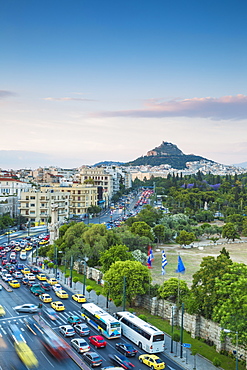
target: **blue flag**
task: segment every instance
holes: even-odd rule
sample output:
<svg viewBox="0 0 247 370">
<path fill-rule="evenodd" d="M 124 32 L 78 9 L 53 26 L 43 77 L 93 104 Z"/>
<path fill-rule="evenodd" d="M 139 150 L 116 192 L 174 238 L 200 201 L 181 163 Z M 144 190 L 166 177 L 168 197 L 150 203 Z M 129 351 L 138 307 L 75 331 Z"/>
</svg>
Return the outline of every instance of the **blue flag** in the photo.
<svg viewBox="0 0 247 370">
<path fill-rule="evenodd" d="M 185 271 L 185 267 L 183 263 L 182 259 L 179 255 L 178 257 L 178 266 L 176 272 L 177 273 L 184 273 Z"/>
<path fill-rule="evenodd" d="M 152 261 L 150 253 L 148 256 L 147 263 L 148 268 L 151 268 L 152 266 Z"/>
<path fill-rule="evenodd" d="M 162 251 L 162 275 L 166 274 L 165 273 L 165 266 L 168 264 L 165 253 L 166 252 Z"/>
</svg>

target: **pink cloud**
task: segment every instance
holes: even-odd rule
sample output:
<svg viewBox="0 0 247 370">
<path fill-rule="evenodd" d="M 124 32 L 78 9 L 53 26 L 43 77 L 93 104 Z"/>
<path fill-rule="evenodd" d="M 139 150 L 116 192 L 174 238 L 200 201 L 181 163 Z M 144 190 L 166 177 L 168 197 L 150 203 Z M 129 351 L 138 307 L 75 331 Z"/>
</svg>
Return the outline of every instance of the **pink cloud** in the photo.
<svg viewBox="0 0 247 370">
<path fill-rule="evenodd" d="M 143 109 L 102 112 L 98 115 L 106 117 L 152 117 L 156 118 L 169 117 L 194 117 L 209 118 L 214 120 L 247 119 L 247 96 L 240 94 L 235 96 L 225 96 L 218 98 L 209 97 L 201 98 L 196 98 L 180 100 L 178 99 L 166 101 L 162 101 L 161 99 L 150 99 L 145 101 L 145 106 Z"/>
<path fill-rule="evenodd" d="M 96 101 L 92 99 L 81 98 L 65 97 L 58 98 L 50 97 L 46 97 L 48 98 L 44 98 L 44 100 L 53 101 Z"/>
</svg>

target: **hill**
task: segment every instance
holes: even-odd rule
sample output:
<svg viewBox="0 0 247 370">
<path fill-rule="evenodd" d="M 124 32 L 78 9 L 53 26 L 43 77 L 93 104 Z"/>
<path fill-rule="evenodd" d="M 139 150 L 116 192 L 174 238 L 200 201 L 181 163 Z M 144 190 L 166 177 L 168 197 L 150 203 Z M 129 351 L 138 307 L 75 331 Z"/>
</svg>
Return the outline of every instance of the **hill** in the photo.
<svg viewBox="0 0 247 370">
<path fill-rule="evenodd" d="M 197 155 L 191 154 L 187 155 L 182 152 L 177 146 L 171 143 L 163 141 L 160 146 L 148 151 L 147 154 L 125 164 L 129 166 L 138 166 L 143 165 L 158 166 L 164 164 L 170 165 L 173 168 L 178 169 L 182 169 L 186 168 L 186 162 L 191 162 L 205 160 L 213 163 L 213 161 Z"/>
</svg>

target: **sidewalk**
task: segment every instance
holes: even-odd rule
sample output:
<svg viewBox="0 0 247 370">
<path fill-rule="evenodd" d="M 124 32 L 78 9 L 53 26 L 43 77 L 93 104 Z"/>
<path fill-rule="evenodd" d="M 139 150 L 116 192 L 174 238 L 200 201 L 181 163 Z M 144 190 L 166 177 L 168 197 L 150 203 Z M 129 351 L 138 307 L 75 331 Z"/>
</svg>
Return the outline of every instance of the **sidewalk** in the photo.
<svg viewBox="0 0 247 370">
<path fill-rule="evenodd" d="M 165 334 L 165 355 L 182 367 L 185 370 L 219 370 L 220 368 L 215 367 L 212 363 L 200 355 L 192 356 L 189 348 L 183 348 L 182 358 L 180 358 L 180 348 L 179 343 L 173 342 L 173 353 L 171 353 L 171 339 L 169 335 Z M 109 308 L 106 307 L 106 297 L 102 296 L 103 295 L 97 296 L 93 290 L 89 293 L 85 290 L 85 296 L 88 302 L 92 302 L 96 304 L 103 309 L 107 311 L 111 314 L 123 309 L 121 308 L 117 308 L 112 301 L 109 301 Z M 72 293 L 79 293 L 83 294 L 83 284 L 80 282 L 72 283 L 72 289 L 65 281 L 64 272 L 63 274 L 60 270 L 59 275 L 59 281 L 66 289 Z M 52 270 L 49 273 L 49 268 L 43 271 L 47 275 L 53 277 L 55 276 Z M 168 369 L 173 370 L 169 366 Z"/>
</svg>

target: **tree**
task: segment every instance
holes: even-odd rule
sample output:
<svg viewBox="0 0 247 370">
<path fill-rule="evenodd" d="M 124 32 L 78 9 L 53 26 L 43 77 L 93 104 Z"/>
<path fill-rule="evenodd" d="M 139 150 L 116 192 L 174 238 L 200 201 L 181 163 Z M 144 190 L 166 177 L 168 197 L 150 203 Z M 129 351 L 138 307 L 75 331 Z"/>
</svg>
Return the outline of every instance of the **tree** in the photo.
<svg viewBox="0 0 247 370">
<path fill-rule="evenodd" d="M 133 257 L 134 257 L 135 260 L 141 262 L 142 264 L 146 264 L 147 262 L 147 253 L 144 253 L 142 252 L 138 249 L 134 250 L 133 252 L 131 252 Z"/>
<path fill-rule="evenodd" d="M 108 269 L 109 271 L 110 266 L 117 261 L 135 260 L 134 259 L 129 249 L 129 248 L 124 245 L 116 245 L 107 250 L 102 253 L 99 262 L 102 267 L 102 272 L 105 273 Z"/>
<path fill-rule="evenodd" d="M 239 239 L 240 239 L 240 236 L 237 231 L 237 226 L 230 222 L 228 223 L 226 223 L 222 228 L 222 237 L 228 239 L 228 240 L 231 239 L 234 241 L 236 238 Z"/>
<path fill-rule="evenodd" d="M 140 236 L 144 236 L 149 238 L 151 240 L 155 239 L 154 238 L 153 236 L 151 227 L 146 223 L 142 221 L 138 222 L 134 222 L 131 227 L 131 232 Z"/>
<path fill-rule="evenodd" d="M 217 305 L 218 295 L 217 291 L 215 287 L 216 283 L 216 278 L 221 277 L 224 273 L 229 272 L 230 267 L 232 263 L 231 259 L 225 254 L 225 250 L 218 256 L 215 258 L 211 256 L 203 257 L 202 261 L 200 265 L 200 269 L 193 275 L 193 281 L 191 289 L 191 294 L 190 298 L 186 302 L 187 309 L 189 313 L 196 313 L 200 314 L 206 318 L 211 319 L 213 310 L 216 305 Z"/>
<path fill-rule="evenodd" d="M 104 274 L 103 280 L 105 281 L 104 290 L 104 294 L 110 293 L 114 301 L 120 299 L 122 300 L 123 294 L 124 276 L 126 279 L 126 298 L 127 302 L 131 305 L 133 299 L 139 294 L 144 294 L 148 292 L 151 281 L 151 274 L 148 268 L 144 266 L 139 262 L 135 261 L 118 261 L 111 265 L 110 269 Z"/>
<path fill-rule="evenodd" d="M 176 239 L 176 242 L 180 244 L 181 245 L 188 245 L 192 243 L 194 240 L 195 242 L 195 236 L 193 232 L 188 232 L 184 230 L 182 230 L 179 234 Z"/>
<path fill-rule="evenodd" d="M 178 279 L 176 278 L 170 278 L 162 284 L 158 290 L 159 296 L 164 299 L 167 299 L 175 303 L 178 296 Z M 184 280 L 180 280 L 179 283 L 179 297 L 180 297 L 182 301 L 184 297 L 189 293 L 189 289 L 186 282 Z"/>
<path fill-rule="evenodd" d="M 163 241 L 164 239 L 165 226 L 161 224 L 160 225 L 156 225 L 153 229 L 154 234 L 158 242 L 159 243 Z"/>
</svg>

